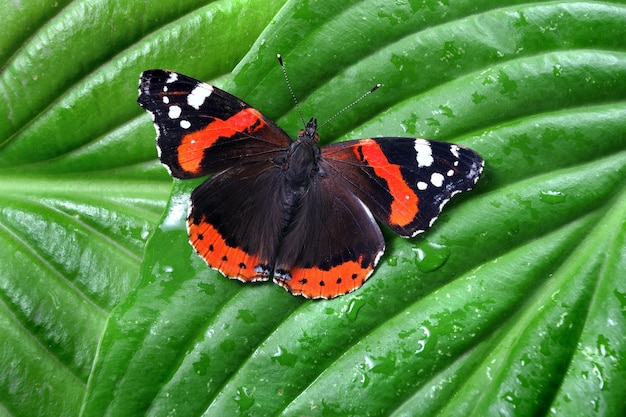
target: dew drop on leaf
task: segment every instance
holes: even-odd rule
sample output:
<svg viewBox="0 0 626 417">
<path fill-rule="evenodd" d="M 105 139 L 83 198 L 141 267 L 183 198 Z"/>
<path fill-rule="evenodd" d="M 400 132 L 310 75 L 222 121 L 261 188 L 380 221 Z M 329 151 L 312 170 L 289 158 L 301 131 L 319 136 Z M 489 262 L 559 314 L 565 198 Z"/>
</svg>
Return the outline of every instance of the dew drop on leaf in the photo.
<svg viewBox="0 0 626 417">
<path fill-rule="evenodd" d="M 398 256 L 396 255 L 391 255 L 393 256 L 388 256 L 386 260 L 388 265 L 391 266 L 397 266 L 398 262 Z"/>
<path fill-rule="evenodd" d="M 370 384 L 370 380 L 371 380 L 369 376 L 365 370 L 365 366 L 361 364 L 357 366 L 357 373 L 358 373 L 356 382 L 359 382 L 361 388 L 365 388 Z"/>
<path fill-rule="evenodd" d="M 236 347 L 236 342 L 232 340 L 228 339 L 220 343 L 220 348 L 223 352 L 228 353 L 233 352 Z"/>
<path fill-rule="evenodd" d="M 280 365 L 292 367 L 296 364 L 297 360 L 297 355 L 289 353 L 284 347 L 278 345 L 278 351 L 271 356 L 272 362 L 276 362 L 280 364 Z"/>
<path fill-rule="evenodd" d="M 556 204 L 564 202 L 566 198 L 566 194 L 563 193 L 559 191 L 550 190 L 548 191 L 541 191 L 540 193 L 540 197 L 541 201 L 550 204 Z"/>
<path fill-rule="evenodd" d="M 413 247 L 412 249 L 415 254 L 415 258 L 414 261 L 420 271 L 425 272 L 431 272 L 438 269 L 445 264 L 450 255 L 450 250 L 446 246 L 430 242 L 424 240 Z"/>
<path fill-rule="evenodd" d="M 365 305 L 365 301 L 359 298 L 354 298 L 356 299 L 352 299 L 347 307 L 346 316 L 349 320 L 353 322 L 356 321 L 357 316 L 360 309 Z"/>
<path fill-rule="evenodd" d="M 254 400 L 249 394 L 247 388 L 242 386 L 237 388 L 237 393 L 234 398 L 235 401 L 238 405 L 240 411 L 244 411 L 249 409 L 254 404 Z"/>
<path fill-rule="evenodd" d="M 242 320 L 244 323 L 248 324 L 255 323 L 257 320 L 255 315 L 249 310 L 245 309 L 242 309 L 238 311 L 237 315 L 237 319 Z"/>
<path fill-rule="evenodd" d="M 372 372 L 380 374 L 391 375 L 395 372 L 396 366 L 396 361 L 394 355 L 386 356 L 378 356 L 366 355 L 365 360 L 366 368 Z"/>
</svg>

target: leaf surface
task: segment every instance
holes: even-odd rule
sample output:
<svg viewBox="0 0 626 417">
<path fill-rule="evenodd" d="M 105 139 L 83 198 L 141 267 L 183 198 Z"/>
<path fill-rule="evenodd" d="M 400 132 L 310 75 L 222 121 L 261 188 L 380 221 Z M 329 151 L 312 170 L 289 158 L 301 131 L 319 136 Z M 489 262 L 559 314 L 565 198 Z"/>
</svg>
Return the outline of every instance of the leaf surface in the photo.
<svg viewBox="0 0 626 417">
<path fill-rule="evenodd" d="M 626 7 L 623 2 L 417 1 L 308 1 L 140 2 L 72 2 L 44 7 L 26 6 L 24 16 L 5 9 L 12 33 L 0 36 L 1 82 L 0 118 L 0 257 L 0 358 L 0 408 L 5 415 L 77 415 L 90 416 L 235 415 L 336 416 L 489 415 L 624 415 L 626 302 Z M 184 223 L 189 193 L 200 181 L 176 182 L 161 219 L 171 182 L 155 158 L 153 126 L 135 103 L 138 72 L 159 66 L 213 82 L 258 108 L 293 135 L 302 125 L 274 55 L 281 53 L 304 114 L 324 121 L 377 82 L 384 87 L 321 129 L 322 143 L 372 136 L 411 136 L 456 142 L 477 150 L 486 160 L 486 170 L 475 191 L 454 198 L 430 232 L 408 241 L 385 231 L 387 250 L 376 272 L 360 290 L 332 301 L 311 301 L 293 297 L 272 283 L 242 285 L 209 269 L 188 244 Z"/>
</svg>

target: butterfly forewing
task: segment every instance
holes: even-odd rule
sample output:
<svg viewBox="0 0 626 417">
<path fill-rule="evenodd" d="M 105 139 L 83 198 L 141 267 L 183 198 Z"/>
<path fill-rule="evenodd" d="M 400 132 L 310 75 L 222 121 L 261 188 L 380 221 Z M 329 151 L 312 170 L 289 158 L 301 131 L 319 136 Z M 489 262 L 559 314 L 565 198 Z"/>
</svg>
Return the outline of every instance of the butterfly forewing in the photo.
<svg viewBox="0 0 626 417">
<path fill-rule="evenodd" d="M 422 232 L 431 226 L 452 196 L 460 192 L 471 190 L 475 185 L 483 169 L 483 160 L 478 154 L 467 148 L 451 143 L 399 137 L 385 137 L 372 139 L 363 139 L 338 143 L 322 148 L 322 154 L 334 170 L 333 175 L 343 178 L 353 191 L 372 211 L 377 219 L 402 236 L 411 237 Z"/>
<path fill-rule="evenodd" d="M 152 115 L 157 132 L 157 145 L 161 162 L 168 168 L 172 176 L 179 178 L 189 178 L 198 177 L 217 172 L 245 160 L 266 160 L 269 153 L 287 147 L 291 142 L 289 136 L 273 122 L 265 117 L 258 111 L 241 100 L 218 88 L 178 73 L 162 70 L 149 70 L 142 73 L 140 78 L 138 103 Z"/>
</svg>

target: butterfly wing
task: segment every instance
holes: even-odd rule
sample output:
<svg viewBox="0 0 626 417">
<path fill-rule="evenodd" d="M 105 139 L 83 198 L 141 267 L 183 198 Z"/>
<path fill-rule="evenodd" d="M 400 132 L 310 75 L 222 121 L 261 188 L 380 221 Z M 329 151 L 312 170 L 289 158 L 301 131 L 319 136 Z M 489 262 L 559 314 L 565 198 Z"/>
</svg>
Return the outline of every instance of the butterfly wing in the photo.
<svg viewBox="0 0 626 417">
<path fill-rule="evenodd" d="M 308 298 L 331 298 L 348 293 L 360 287 L 372 273 L 384 250 L 384 240 L 381 231 L 369 209 L 348 189 L 341 178 L 324 175 L 316 178 L 302 199 L 299 211 L 284 236 L 279 250 L 274 275 L 274 282 L 284 287 L 293 294 L 302 295 Z M 322 161 L 321 171 L 327 170 L 326 164 Z"/>
<path fill-rule="evenodd" d="M 248 104 L 218 88 L 181 74 L 175 72 L 155 69 L 143 72 L 140 78 L 138 103 L 152 115 L 157 134 L 157 144 L 160 160 L 175 178 L 194 178 L 221 171 L 241 161 L 268 160 L 268 154 L 285 147 L 291 143 L 289 136 L 274 123 Z"/>
<path fill-rule="evenodd" d="M 207 180 L 194 190 L 191 196 L 191 204 L 188 219 L 188 228 L 190 241 L 196 250 L 205 260 L 209 266 L 222 272 L 225 276 L 243 281 L 261 281 L 269 279 L 273 270 L 279 243 L 283 228 L 283 213 L 284 177 L 279 168 L 269 161 L 252 161 L 232 167 L 217 174 Z"/>
<path fill-rule="evenodd" d="M 484 161 L 478 154 L 470 149 L 450 143 L 411 138 L 391 137 L 363 139 L 333 144 L 322 148 L 322 154 L 333 172 L 328 175 L 340 177 L 345 181 L 349 188 L 373 213 L 377 219 L 388 226 L 396 233 L 405 237 L 412 237 L 429 228 L 437 218 L 445 204 L 457 193 L 471 190 L 479 179 L 484 166 Z"/>
</svg>

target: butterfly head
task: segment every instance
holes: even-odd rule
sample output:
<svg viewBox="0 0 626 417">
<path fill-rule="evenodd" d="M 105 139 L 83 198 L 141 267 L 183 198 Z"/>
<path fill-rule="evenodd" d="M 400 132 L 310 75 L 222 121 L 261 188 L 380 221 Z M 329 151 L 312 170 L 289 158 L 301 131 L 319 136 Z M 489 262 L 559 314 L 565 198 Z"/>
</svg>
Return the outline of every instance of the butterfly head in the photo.
<svg viewBox="0 0 626 417">
<path fill-rule="evenodd" d="M 317 119 L 311 118 L 304 129 L 300 130 L 297 138 L 297 142 L 309 143 L 313 143 L 317 144 L 319 141 L 319 136 L 317 133 Z"/>
</svg>

